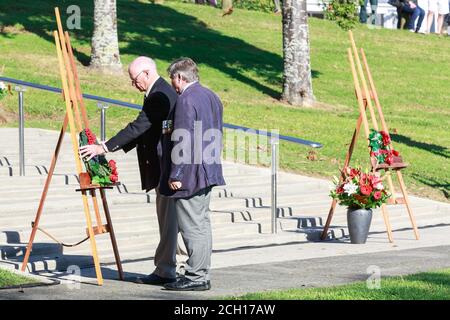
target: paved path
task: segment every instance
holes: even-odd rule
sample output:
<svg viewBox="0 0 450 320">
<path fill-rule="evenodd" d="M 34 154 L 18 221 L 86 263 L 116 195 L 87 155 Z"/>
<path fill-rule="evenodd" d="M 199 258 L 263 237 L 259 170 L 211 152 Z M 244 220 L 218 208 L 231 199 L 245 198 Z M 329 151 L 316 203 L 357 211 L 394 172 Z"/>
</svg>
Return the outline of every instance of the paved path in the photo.
<svg viewBox="0 0 450 320">
<path fill-rule="evenodd" d="M 382 277 L 408 274 L 450 267 L 450 245 L 406 250 L 383 252 L 301 260 L 293 260 L 282 262 L 254 264 L 234 267 L 220 268 L 212 270 L 212 290 L 204 292 L 171 292 L 156 286 L 142 285 L 114 280 L 106 280 L 103 287 L 85 283 L 76 288 L 71 289 L 65 284 L 54 286 L 45 287 L 25 288 L 22 293 L 18 289 L 0 290 L 0 299 L 123 299 L 210 299 L 232 295 L 239 295 L 249 292 L 255 292 L 273 289 L 302 288 L 338 285 L 356 281 L 364 281 L 368 278 L 367 267 L 372 266 L 379 266 Z"/>
</svg>

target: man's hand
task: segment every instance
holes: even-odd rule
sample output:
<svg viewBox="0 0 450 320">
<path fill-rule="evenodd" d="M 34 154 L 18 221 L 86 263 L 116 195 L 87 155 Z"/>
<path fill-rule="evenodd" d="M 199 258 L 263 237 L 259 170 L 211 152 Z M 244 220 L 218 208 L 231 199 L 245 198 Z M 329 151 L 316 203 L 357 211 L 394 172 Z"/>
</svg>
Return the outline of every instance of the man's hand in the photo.
<svg viewBox="0 0 450 320">
<path fill-rule="evenodd" d="M 79 148 L 80 154 L 81 157 L 83 158 L 87 156 L 88 156 L 88 159 L 86 160 L 89 160 L 98 155 L 101 155 L 105 153 L 105 152 L 104 148 L 100 145 L 87 145 Z"/>
<path fill-rule="evenodd" d="M 409 4 L 411 8 L 412 9 L 416 8 L 416 4 L 412 1 L 409 1 Z"/>
<path fill-rule="evenodd" d="M 174 190 L 175 191 L 181 188 L 182 187 L 182 183 L 179 181 L 175 181 L 169 180 L 169 185 L 170 189 Z"/>
</svg>

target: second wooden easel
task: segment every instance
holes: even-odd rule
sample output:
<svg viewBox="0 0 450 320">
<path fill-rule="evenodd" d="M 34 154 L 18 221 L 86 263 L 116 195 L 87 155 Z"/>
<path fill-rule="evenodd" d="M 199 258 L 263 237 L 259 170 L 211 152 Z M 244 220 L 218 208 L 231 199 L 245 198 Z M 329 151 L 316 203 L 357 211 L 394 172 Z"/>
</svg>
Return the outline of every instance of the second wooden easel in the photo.
<svg viewBox="0 0 450 320">
<path fill-rule="evenodd" d="M 82 95 L 72 48 L 69 35 L 66 30 L 64 34 L 58 7 L 55 9 L 58 31 L 54 31 L 54 37 L 56 46 L 60 72 L 63 89 L 63 95 L 66 107 L 66 112 L 63 123 L 44 187 L 34 222 L 32 224 L 32 230 L 24 259 L 20 270 L 25 271 L 30 255 L 37 230 L 39 230 L 39 223 L 60 150 L 63 139 L 68 125 L 69 125 L 73 151 L 77 171 L 79 178 L 80 188 L 75 190 L 81 193 L 83 205 L 87 226 L 86 232 L 87 238 L 75 245 L 78 245 L 88 239 L 90 240 L 91 249 L 98 285 L 103 285 L 103 279 L 99 261 L 96 243 L 95 236 L 109 232 L 120 279 L 124 279 L 120 257 L 114 232 L 106 197 L 105 190 L 113 187 L 103 187 L 95 185 L 91 185 L 91 180 L 89 174 L 83 171 L 81 160 L 79 154 L 78 134 L 85 128 L 89 128 L 89 123 Z M 103 224 L 101 219 L 99 207 L 96 194 L 97 189 L 100 193 L 107 224 Z M 88 200 L 88 192 L 91 198 L 94 210 L 97 225 L 93 226 Z"/>
<path fill-rule="evenodd" d="M 364 51 L 361 47 L 360 52 L 362 59 L 362 64 L 353 36 L 352 31 L 349 31 L 351 46 L 347 51 L 354 83 L 355 92 L 360 112 L 349 148 L 345 159 L 343 173 L 349 165 L 358 136 L 359 136 L 361 125 L 363 123 L 365 135 L 369 146 L 369 138 L 370 130 L 366 110 L 369 110 L 372 125 L 374 130 L 379 131 L 378 122 L 372 102 L 374 102 L 381 124 L 382 130 L 388 133 L 388 129 L 374 83 Z M 373 172 L 380 170 L 384 171 L 386 175 L 390 192 L 392 196 L 388 204 L 394 205 L 401 204 L 405 205 L 417 240 L 419 239 L 419 235 L 416 223 L 412 211 L 401 170 L 407 167 L 400 157 L 395 157 L 394 162 L 390 165 L 384 164 L 379 164 L 375 158 L 371 156 L 371 167 Z M 328 230 L 330 226 L 337 203 L 337 199 L 333 199 L 325 226 L 320 239 L 325 240 L 328 236 Z M 392 229 L 390 224 L 388 212 L 384 203 L 381 208 L 387 231 L 389 241 L 393 243 Z M 403 197 L 396 197 L 391 171 L 395 171 Z M 390 142 L 390 147 L 392 150 L 392 142 Z M 340 180 L 344 178 L 342 173 Z M 368 80 L 367 85 L 366 75 Z M 369 150 L 370 155 L 370 146 Z"/>
</svg>

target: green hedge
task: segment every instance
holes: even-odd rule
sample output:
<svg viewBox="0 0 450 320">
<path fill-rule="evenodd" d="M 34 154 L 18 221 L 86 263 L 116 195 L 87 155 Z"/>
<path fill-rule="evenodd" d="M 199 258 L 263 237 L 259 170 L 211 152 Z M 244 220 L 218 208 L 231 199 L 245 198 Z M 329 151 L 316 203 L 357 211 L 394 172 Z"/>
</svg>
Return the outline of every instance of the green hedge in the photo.
<svg viewBox="0 0 450 320">
<path fill-rule="evenodd" d="M 236 8 L 266 12 L 272 12 L 274 11 L 274 7 L 273 0 L 233 0 L 233 6 Z M 184 2 L 188 2 L 193 3 L 196 1 L 194 0 L 167 0 L 169 1 Z M 222 1 L 221 0 L 217 0 L 217 2 L 219 9 L 222 5 Z M 206 4 L 209 0 L 205 0 Z"/>
<path fill-rule="evenodd" d="M 272 0 L 235 0 L 233 1 L 234 7 L 239 8 L 250 10 L 269 12 L 272 12 L 274 9 L 274 5 Z"/>
</svg>

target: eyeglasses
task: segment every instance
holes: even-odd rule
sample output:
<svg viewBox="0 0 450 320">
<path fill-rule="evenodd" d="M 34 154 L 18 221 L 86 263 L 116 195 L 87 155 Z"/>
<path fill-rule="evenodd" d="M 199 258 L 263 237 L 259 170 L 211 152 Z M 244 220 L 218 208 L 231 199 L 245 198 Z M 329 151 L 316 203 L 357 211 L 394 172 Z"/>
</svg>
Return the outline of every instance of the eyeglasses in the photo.
<svg viewBox="0 0 450 320">
<path fill-rule="evenodd" d="M 138 75 L 134 78 L 133 78 L 131 82 L 133 86 L 135 86 L 138 79 L 141 73 L 150 71 L 148 70 L 142 70 L 142 71 L 138 73 Z"/>
</svg>

